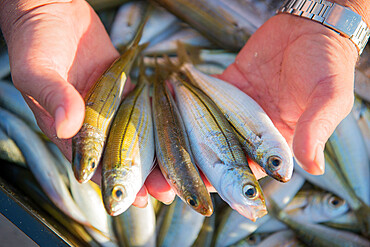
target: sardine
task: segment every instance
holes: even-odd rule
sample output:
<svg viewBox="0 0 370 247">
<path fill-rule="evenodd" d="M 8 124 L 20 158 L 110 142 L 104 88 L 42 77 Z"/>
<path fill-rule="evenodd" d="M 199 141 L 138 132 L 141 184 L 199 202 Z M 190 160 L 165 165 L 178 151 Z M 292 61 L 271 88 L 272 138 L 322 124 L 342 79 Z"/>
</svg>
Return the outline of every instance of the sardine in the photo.
<svg viewBox="0 0 370 247">
<path fill-rule="evenodd" d="M 27 167 L 25 159 L 21 151 L 12 139 L 1 129 L 0 130 L 0 160 L 4 160 L 9 162 L 14 163 L 23 167 Z"/>
<path fill-rule="evenodd" d="M 213 211 L 213 205 L 209 194 L 205 186 L 195 165 L 191 151 L 187 134 L 184 124 L 174 100 L 163 78 L 159 78 L 157 70 L 157 77 L 154 83 L 153 98 L 153 117 L 155 129 L 156 153 L 158 164 L 166 180 L 180 198 L 198 212 L 209 217 Z"/>
<path fill-rule="evenodd" d="M 353 190 L 343 176 L 339 169 L 330 156 L 328 156 L 324 151 L 325 159 L 325 173 L 322 175 L 313 175 L 309 174 L 305 171 L 297 164 L 295 164 L 295 168 L 299 174 L 313 184 L 333 193 L 338 196 L 346 200 L 346 201 L 355 214 L 357 218 L 363 232 L 364 236 L 370 236 L 370 209 L 368 205 L 367 205 L 357 197 Z"/>
<path fill-rule="evenodd" d="M 368 247 L 370 243 L 368 240 L 354 233 L 342 230 L 338 230 L 321 225 L 317 224 L 307 223 L 303 221 L 297 220 L 292 219 L 288 214 L 277 207 L 273 200 L 269 200 L 269 213 L 273 214 L 277 218 L 285 224 L 294 231 L 299 239 L 306 244 L 310 246 L 325 247 L 330 246 L 334 247 L 345 246 Z"/>
<path fill-rule="evenodd" d="M 85 97 L 85 118 L 81 129 L 72 139 L 72 163 L 75 176 L 77 180 L 81 183 L 88 181 L 93 175 L 99 164 L 110 125 L 117 110 L 121 102 L 123 90 L 133 63 L 138 54 L 144 47 L 142 46 L 138 47 L 138 43 L 140 39 L 143 26 L 133 41 L 131 46 L 106 70 Z"/>
<path fill-rule="evenodd" d="M 257 28 L 257 26 L 249 22 L 245 18 L 234 11 L 228 6 L 218 0 L 209 1 L 203 0 L 192 1 L 178 0 L 154 0 L 158 3 L 207 37 L 225 49 L 234 50 L 238 50 L 245 44 L 249 37 Z"/>
<path fill-rule="evenodd" d="M 193 210 L 177 196 L 172 203 L 168 208 L 165 214 L 163 222 L 160 226 L 157 241 L 157 246 L 169 247 L 170 246 L 177 246 L 190 247 L 193 243 L 197 237 L 202 227 L 205 217 L 197 213 Z"/>
<path fill-rule="evenodd" d="M 3 109 L 0 109 L 0 127 L 16 144 L 22 152 L 28 166 L 44 191 L 53 203 L 64 213 L 73 219 L 85 225 L 90 225 L 79 208 L 74 201 L 67 187 L 61 177 L 51 154 L 43 142 L 29 126 L 17 117 Z"/>
<path fill-rule="evenodd" d="M 178 77 L 174 76 L 170 80 L 173 86 L 176 97 L 176 101 L 186 128 L 196 163 L 223 200 L 242 215 L 254 221 L 267 213 L 262 191 L 248 164 L 246 157 L 239 142 L 232 128 L 222 113 L 212 101 L 202 92 L 187 82 Z"/>
<path fill-rule="evenodd" d="M 309 223 L 319 223 L 326 222 L 332 219 L 334 219 L 346 213 L 349 209 L 349 207 L 345 200 L 336 196 L 331 193 L 311 190 L 305 190 L 299 192 L 287 206 L 283 209 L 291 218 Z M 284 229 L 286 226 L 275 219 L 271 219 L 256 230 L 260 233 L 279 231 Z"/>
<path fill-rule="evenodd" d="M 150 200 L 148 200 L 148 205 L 144 208 L 138 208 L 134 206 L 130 206 L 127 210 L 118 216 L 113 216 L 113 221 L 114 231 L 119 244 L 119 246 L 131 247 L 154 247 L 156 239 L 155 227 L 156 221 L 154 210 L 152 204 Z"/>
<path fill-rule="evenodd" d="M 219 225 L 218 229 L 216 233 L 216 237 L 215 246 L 225 246 L 233 244 L 246 237 L 255 231 L 263 224 L 271 218 L 269 214 L 259 219 L 255 223 L 246 218 L 241 216 L 240 214 L 233 210 L 228 210 L 229 212 L 224 215 Z M 271 197 L 275 199 L 280 207 L 284 208 L 294 197 L 304 184 L 305 180 L 303 177 L 296 173 L 294 173 L 290 181 L 286 183 L 281 183 L 269 177 L 264 178 L 260 180 L 261 186 L 265 196 Z"/>
<path fill-rule="evenodd" d="M 134 39 L 135 35 L 139 28 L 141 22 L 142 22 L 147 9 L 148 3 L 145 1 L 132 1 L 122 5 L 117 12 L 111 29 L 110 36 L 112 42 L 115 47 L 118 48 L 126 46 Z"/>
<path fill-rule="evenodd" d="M 120 214 L 126 210 L 134 201 L 137 194 L 143 185 L 153 166 L 154 154 L 155 148 L 151 108 L 149 94 L 149 83 L 141 81 L 136 87 L 124 100 L 121 104 L 112 124 L 101 164 L 102 166 L 102 189 L 105 208 L 110 215 L 115 216 Z"/>
<path fill-rule="evenodd" d="M 1 107 L 16 115 L 16 116 L 20 118 L 24 121 L 36 132 L 41 133 L 41 131 L 38 126 L 35 118 L 31 110 L 25 101 L 21 93 L 13 86 L 11 82 L 5 81 L 0 81 L 0 107 Z"/>
<path fill-rule="evenodd" d="M 359 126 L 351 113 L 346 118 L 342 120 L 330 137 L 328 141 L 333 150 L 340 169 L 348 182 L 351 186 L 358 197 L 368 205 L 370 205 L 370 195 L 369 191 L 370 185 L 370 160 L 367 154 L 366 145 L 364 141 Z"/>
<path fill-rule="evenodd" d="M 231 84 L 203 73 L 198 70 L 191 64 L 186 62 L 181 67 L 180 77 L 184 78 L 205 92 L 216 104 L 236 131 L 240 141 L 248 156 L 259 164 L 267 174 L 282 182 L 287 182 L 291 178 L 293 170 L 293 164 L 292 153 L 286 141 L 274 125 L 271 120 L 259 105 L 251 98 L 246 94 Z"/>
</svg>

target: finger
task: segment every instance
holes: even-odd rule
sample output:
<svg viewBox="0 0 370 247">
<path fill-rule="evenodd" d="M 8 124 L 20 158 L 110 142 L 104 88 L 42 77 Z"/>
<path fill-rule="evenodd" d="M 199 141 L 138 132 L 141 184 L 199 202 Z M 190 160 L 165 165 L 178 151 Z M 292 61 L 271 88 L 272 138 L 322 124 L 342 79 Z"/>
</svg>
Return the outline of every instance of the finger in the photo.
<svg viewBox="0 0 370 247">
<path fill-rule="evenodd" d="M 316 88 L 310 101 L 297 123 L 293 139 L 293 151 L 296 159 L 303 169 L 312 174 L 317 175 L 323 174 L 325 169 L 324 151 L 325 143 L 338 125 L 350 111 L 352 107 L 354 98 L 353 90 L 328 90 L 327 84 L 323 83 L 321 88 Z M 343 79 L 340 83 L 344 83 Z"/>
<path fill-rule="evenodd" d="M 143 186 L 140 190 L 136 196 L 135 200 L 133 204 L 135 206 L 141 208 L 145 208 L 147 206 L 148 202 L 148 193 L 145 185 L 143 185 Z"/>
<path fill-rule="evenodd" d="M 81 96 L 73 86 L 62 78 L 59 74 L 54 71 L 48 70 L 43 70 L 42 72 L 38 71 L 26 78 L 15 76 L 14 81 L 15 86 L 24 94 L 31 97 L 53 117 L 56 133 L 59 138 L 71 138 L 76 134 L 82 125 L 84 117 L 84 102 Z"/>
<path fill-rule="evenodd" d="M 153 170 L 149 175 L 146 180 L 145 183 L 148 193 L 158 200 L 168 205 L 169 204 L 173 201 L 176 195 L 175 193 L 165 179 L 162 174 L 158 166 L 153 169 Z"/>
<path fill-rule="evenodd" d="M 214 192 L 218 192 L 216 190 L 206 177 L 203 172 L 199 169 L 199 172 L 202 179 L 207 189 L 210 193 Z"/>
<path fill-rule="evenodd" d="M 267 175 L 260 165 L 259 165 L 248 157 L 247 158 L 248 162 L 250 169 L 251 167 L 252 172 L 256 178 L 257 180 L 266 176 L 267 176 Z"/>
</svg>

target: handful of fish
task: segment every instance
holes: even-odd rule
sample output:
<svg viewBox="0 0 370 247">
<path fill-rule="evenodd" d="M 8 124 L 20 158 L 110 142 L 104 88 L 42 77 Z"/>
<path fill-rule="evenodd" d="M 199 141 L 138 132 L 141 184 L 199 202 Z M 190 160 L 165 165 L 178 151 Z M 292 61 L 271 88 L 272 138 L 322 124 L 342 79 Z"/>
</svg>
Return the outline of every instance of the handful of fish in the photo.
<svg viewBox="0 0 370 247">
<path fill-rule="evenodd" d="M 21 191 L 54 220 L 71 234 L 63 237 L 73 246 L 75 240 L 88 246 L 260 246 L 370 246 L 370 115 L 368 62 L 370 53 L 367 47 L 356 72 L 356 82 L 359 89 L 353 110 L 334 131 L 325 148 L 326 173 L 320 176 L 310 175 L 297 165 L 287 142 L 261 107 L 251 97 L 232 85 L 211 75 L 222 71 L 235 60 L 236 53 L 259 26 L 273 15 L 280 2 L 271 0 L 185 1 L 181 0 L 123 1 L 104 0 L 105 6 L 93 0 L 94 6 L 98 6 L 100 15 L 115 47 L 120 51 L 121 55 L 101 76 L 85 97 L 85 118 L 82 128 L 72 140 L 72 165 L 68 162 L 56 146 L 42 135 L 29 108 L 9 80 L 9 64 L 7 53 L 0 54 L 0 73 L 0 108 L 0 177 Z M 150 197 L 146 208 L 137 208 L 132 205 L 137 194 L 156 164 L 177 196 L 169 206 Z M 257 181 L 247 158 L 252 159 L 268 176 Z M 99 166 L 101 167 L 101 188 L 89 181 Z M 128 77 L 136 87 L 127 95 L 122 96 Z M 201 175 L 205 177 L 218 193 L 208 193 Z"/>
</svg>

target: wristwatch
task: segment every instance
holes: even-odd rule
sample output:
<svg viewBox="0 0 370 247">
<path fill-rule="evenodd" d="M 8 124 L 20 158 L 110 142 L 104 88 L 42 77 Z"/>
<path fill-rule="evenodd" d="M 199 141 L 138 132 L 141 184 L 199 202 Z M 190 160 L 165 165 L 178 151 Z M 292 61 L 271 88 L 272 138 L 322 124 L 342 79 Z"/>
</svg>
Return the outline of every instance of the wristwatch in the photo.
<svg viewBox="0 0 370 247">
<path fill-rule="evenodd" d="M 360 56 L 370 36 L 370 31 L 366 24 L 362 19 L 360 15 L 348 8 L 325 0 L 286 0 L 282 6 L 278 9 L 277 13 L 287 13 L 307 18 L 320 23 L 329 28 L 337 32 L 341 35 L 351 40 L 355 44 Z"/>
</svg>

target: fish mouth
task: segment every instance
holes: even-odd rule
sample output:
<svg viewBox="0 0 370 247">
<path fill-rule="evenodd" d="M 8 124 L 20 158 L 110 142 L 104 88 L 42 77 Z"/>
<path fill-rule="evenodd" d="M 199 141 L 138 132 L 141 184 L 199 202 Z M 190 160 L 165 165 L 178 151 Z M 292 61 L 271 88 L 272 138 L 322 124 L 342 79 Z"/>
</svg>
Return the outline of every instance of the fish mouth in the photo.
<svg viewBox="0 0 370 247">
<path fill-rule="evenodd" d="M 293 173 L 293 166 L 292 164 L 291 166 L 289 162 L 283 162 L 284 159 L 276 155 L 272 155 L 267 158 L 266 164 L 266 168 L 265 170 L 268 175 L 272 177 L 276 180 L 280 182 L 286 183 L 286 182 L 290 181 L 291 178 Z"/>
<path fill-rule="evenodd" d="M 75 152 L 74 155 L 72 164 L 73 170 L 76 180 L 80 183 L 85 183 L 90 180 L 94 173 L 97 167 L 96 161 L 92 161 L 91 162 L 92 158 L 89 158 L 86 162 L 86 158 L 82 156 L 80 152 Z M 89 169 L 90 165 L 88 164 L 92 163 L 93 167 Z"/>
<path fill-rule="evenodd" d="M 264 205 L 258 206 L 253 206 L 249 205 L 247 206 L 239 205 L 238 205 L 233 207 L 238 213 L 254 222 L 259 218 L 263 217 L 264 216 L 268 213 L 266 207 L 262 206 Z"/>
</svg>

